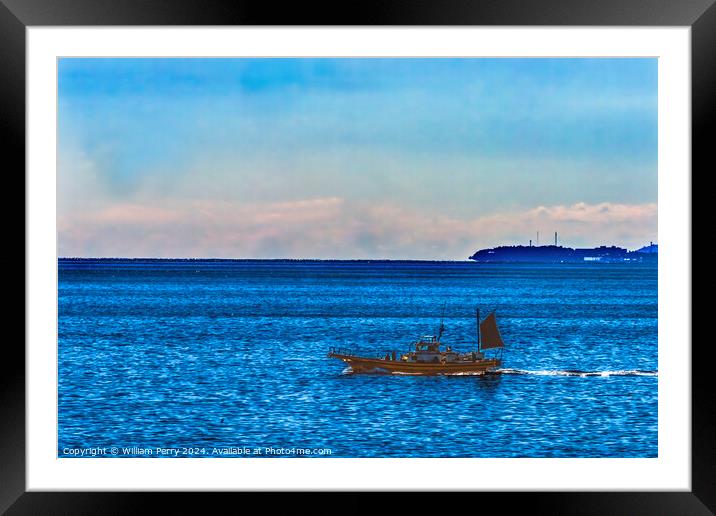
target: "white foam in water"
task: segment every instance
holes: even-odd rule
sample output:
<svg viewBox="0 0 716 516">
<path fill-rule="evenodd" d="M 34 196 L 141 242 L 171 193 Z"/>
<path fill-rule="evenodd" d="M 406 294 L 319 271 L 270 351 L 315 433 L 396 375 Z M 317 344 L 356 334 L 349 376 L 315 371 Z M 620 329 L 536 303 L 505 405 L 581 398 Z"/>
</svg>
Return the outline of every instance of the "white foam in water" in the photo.
<svg viewBox="0 0 716 516">
<path fill-rule="evenodd" d="M 594 377 L 627 376 L 645 376 L 654 377 L 658 376 L 658 371 L 642 370 L 625 370 L 603 371 L 554 370 L 527 370 L 506 368 L 500 369 L 486 373 L 480 372 L 439 373 L 442 376 L 480 376 L 486 374 L 504 374 L 523 375 L 546 376 Z M 395 372 L 391 372 L 379 369 L 375 369 L 371 374 L 390 374 L 404 376 L 419 376 L 421 373 Z M 348 375 L 354 373 L 350 367 L 346 367 L 341 374 Z"/>
<path fill-rule="evenodd" d="M 582 377 L 597 376 L 601 377 L 620 376 L 658 376 L 658 371 L 642 370 L 625 370 L 603 371 L 588 371 L 566 370 L 526 370 L 505 368 L 507 369 L 499 369 L 494 372 L 501 374 L 531 375 L 546 376 L 575 376 Z"/>
</svg>

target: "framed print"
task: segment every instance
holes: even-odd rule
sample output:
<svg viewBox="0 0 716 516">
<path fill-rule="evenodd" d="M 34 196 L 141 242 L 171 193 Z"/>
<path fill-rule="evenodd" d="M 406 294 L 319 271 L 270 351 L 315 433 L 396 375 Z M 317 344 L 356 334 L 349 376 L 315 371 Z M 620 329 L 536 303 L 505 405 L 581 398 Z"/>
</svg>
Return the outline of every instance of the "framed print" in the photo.
<svg viewBox="0 0 716 516">
<path fill-rule="evenodd" d="M 423 5 L 365 8 L 351 20 L 324 11 L 320 26 L 303 10 L 268 13 L 246 3 L 192 4 L 167 14 L 161 7 L 105 9 L 98 2 L 5 4 L 3 11 L 4 114 L 8 122 L 7 153 L 20 157 L 26 194 L 25 349 L 12 361 L 7 390 L 3 509 L 21 512 L 133 510 L 142 502 L 132 491 L 464 491 L 496 501 L 515 492 L 539 512 L 637 513 L 654 512 L 708 514 L 713 508 L 713 428 L 702 347 L 691 342 L 691 170 L 707 160 L 704 126 L 713 108 L 715 12 L 708 2 L 676 6 L 660 1 L 619 11 L 547 1 L 532 13 L 509 3 L 482 9 L 456 2 L 438 11 Z"/>
</svg>

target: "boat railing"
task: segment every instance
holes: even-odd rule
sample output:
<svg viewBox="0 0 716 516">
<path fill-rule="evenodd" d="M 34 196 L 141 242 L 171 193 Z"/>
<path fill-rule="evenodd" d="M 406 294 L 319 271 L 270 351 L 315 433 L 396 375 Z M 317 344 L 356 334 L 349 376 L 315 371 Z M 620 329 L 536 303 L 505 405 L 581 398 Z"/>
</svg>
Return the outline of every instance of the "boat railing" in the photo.
<svg viewBox="0 0 716 516">
<path fill-rule="evenodd" d="M 331 354 L 344 355 L 354 355 L 354 351 L 350 348 L 342 347 L 330 347 L 329 349 L 329 353 Z"/>
<path fill-rule="evenodd" d="M 329 354 L 341 355 L 356 356 L 363 356 L 369 358 L 374 358 L 381 359 L 385 358 L 385 353 L 371 352 L 373 353 L 359 353 L 355 352 L 352 348 L 342 347 L 329 347 Z"/>
</svg>

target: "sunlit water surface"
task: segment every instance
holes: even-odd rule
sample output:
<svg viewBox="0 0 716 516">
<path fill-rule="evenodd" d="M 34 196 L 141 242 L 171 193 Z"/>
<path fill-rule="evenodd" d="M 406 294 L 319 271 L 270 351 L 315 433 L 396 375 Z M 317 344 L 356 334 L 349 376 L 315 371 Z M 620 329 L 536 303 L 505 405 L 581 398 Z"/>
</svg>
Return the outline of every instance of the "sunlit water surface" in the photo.
<svg viewBox="0 0 716 516">
<path fill-rule="evenodd" d="M 59 261 L 59 419 L 58 456 L 74 456 L 78 449 L 114 447 L 118 457 L 138 456 L 141 449 L 177 448 L 183 456 L 296 456 L 302 449 L 323 457 L 657 457 L 657 266 L 624 263 L 561 265 L 392 262 L 192 261 Z M 505 345 L 503 370 L 496 375 L 431 377 L 349 374 L 342 362 L 326 357 L 329 346 L 348 346 L 368 354 L 407 350 L 415 337 L 435 333 L 445 304 L 445 343 L 465 352 L 475 346 L 474 308 L 478 303 L 484 315 L 495 309 Z"/>
</svg>

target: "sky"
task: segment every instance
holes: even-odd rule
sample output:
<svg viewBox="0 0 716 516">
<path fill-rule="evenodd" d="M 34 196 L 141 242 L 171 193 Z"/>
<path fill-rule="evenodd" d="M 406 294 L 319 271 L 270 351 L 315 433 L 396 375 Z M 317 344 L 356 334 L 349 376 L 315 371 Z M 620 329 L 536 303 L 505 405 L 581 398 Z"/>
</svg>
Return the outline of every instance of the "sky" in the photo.
<svg viewBox="0 0 716 516">
<path fill-rule="evenodd" d="M 192 59 L 62 58 L 58 64 L 57 226 L 59 256 L 90 257 L 396 259 L 463 260 L 480 248 L 520 244 L 552 242 L 557 230 L 560 244 L 572 247 L 614 245 L 635 249 L 657 241 L 657 59 L 479 58 L 313 59 Z"/>
</svg>

